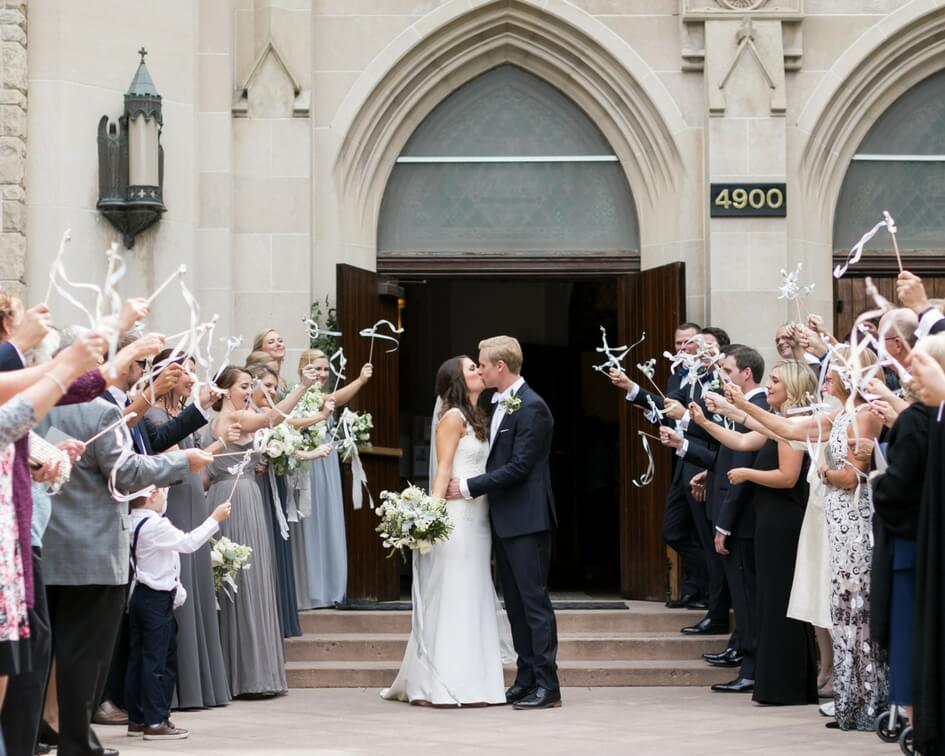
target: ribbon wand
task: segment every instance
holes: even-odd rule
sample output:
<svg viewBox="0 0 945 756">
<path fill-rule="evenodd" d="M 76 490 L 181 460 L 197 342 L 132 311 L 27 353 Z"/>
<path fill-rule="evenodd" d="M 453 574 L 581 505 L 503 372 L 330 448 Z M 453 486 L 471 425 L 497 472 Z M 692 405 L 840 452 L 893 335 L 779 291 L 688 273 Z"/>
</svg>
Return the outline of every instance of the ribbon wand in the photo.
<svg viewBox="0 0 945 756">
<path fill-rule="evenodd" d="M 395 343 L 393 349 L 388 350 L 388 353 L 395 352 L 399 347 L 399 341 L 396 337 L 404 332 L 404 328 L 397 328 L 394 324 L 389 321 L 381 319 L 369 328 L 362 329 L 358 334 L 363 337 L 369 337 L 371 341 L 370 345 L 368 363 L 372 364 L 374 344 L 376 339 L 380 339 Z M 380 334 L 376 332 L 382 326 L 388 327 L 393 335 Z"/>
<path fill-rule="evenodd" d="M 169 277 L 158 288 L 147 300 L 147 304 L 150 306 L 160 293 L 176 280 L 187 272 L 187 266 L 183 264 Z"/>
<path fill-rule="evenodd" d="M 883 214 L 886 226 L 892 240 L 900 273 L 904 271 L 897 239 L 897 228 L 894 220 L 888 211 L 883 210 Z"/>
<path fill-rule="evenodd" d="M 98 439 L 117 427 L 126 423 L 138 415 L 134 411 L 122 416 L 119 420 L 111 424 L 84 442 L 85 446 L 87 447 Z"/>
<path fill-rule="evenodd" d="M 50 270 L 49 281 L 45 295 L 42 301 L 44 304 L 48 304 L 54 285 L 56 272 L 60 266 L 62 258 L 64 255 L 66 244 L 71 241 L 71 229 L 67 229 L 63 234 L 56 257 Z"/>
</svg>

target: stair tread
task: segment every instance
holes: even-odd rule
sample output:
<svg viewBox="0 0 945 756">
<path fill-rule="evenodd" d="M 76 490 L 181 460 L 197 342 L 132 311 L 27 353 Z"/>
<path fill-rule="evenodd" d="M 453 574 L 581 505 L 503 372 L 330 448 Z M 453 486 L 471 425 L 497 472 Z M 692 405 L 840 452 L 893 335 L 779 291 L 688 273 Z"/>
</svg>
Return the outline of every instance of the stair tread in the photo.
<svg viewBox="0 0 945 756">
<path fill-rule="evenodd" d="M 558 640 L 578 641 L 583 640 L 606 641 L 676 641 L 690 643 L 699 643 L 716 638 L 725 638 L 721 636 L 687 635 L 681 633 L 636 631 L 623 633 L 622 632 L 567 632 L 558 634 Z M 306 633 L 301 636 L 286 639 L 286 643 L 344 641 L 407 641 L 410 633 L 394 632 L 371 632 L 367 633 L 351 632 L 342 632 L 338 633 Z"/>
<path fill-rule="evenodd" d="M 721 672 L 731 675 L 731 670 L 721 670 L 707 665 L 701 660 L 558 660 L 557 666 L 562 669 L 640 669 L 703 670 L 709 672 Z M 327 670 L 370 670 L 374 669 L 397 670 L 401 664 L 401 660 L 353 661 L 286 661 L 286 670 L 322 669 Z M 508 669 L 515 665 L 506 665 Z"/>
</svg>

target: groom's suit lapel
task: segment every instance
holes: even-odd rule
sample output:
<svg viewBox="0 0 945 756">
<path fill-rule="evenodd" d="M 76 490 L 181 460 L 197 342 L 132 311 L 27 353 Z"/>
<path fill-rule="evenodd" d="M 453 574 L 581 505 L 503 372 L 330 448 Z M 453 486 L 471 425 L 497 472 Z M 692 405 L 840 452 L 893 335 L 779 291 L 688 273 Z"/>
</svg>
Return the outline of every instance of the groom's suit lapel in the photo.
<svg viewBox="0 0 945 756">
<path fill-rule="evenodd" d="M 508 429 L 514 421 L 514 416 L 518 411 L 510 413 L 506 411 L 494 438 L 490 446 L 489 457 L 490 459 L 499 439 L 500 435 L 504 429 Z M 528 384 L 524 382 L 519 390 L 514 396 L 525 400 L 525 395 L 529 389 Z M 494 407 L 494 411 L 499 411 L 501 405 L 497 404 Z"/>
</svg>

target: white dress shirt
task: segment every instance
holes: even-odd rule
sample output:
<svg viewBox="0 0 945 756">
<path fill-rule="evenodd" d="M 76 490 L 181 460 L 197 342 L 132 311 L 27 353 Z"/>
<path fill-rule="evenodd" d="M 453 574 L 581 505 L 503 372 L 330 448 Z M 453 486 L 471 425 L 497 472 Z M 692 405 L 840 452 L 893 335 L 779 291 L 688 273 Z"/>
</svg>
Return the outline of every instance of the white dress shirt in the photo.
<svg viewBox="0 0 945 756">
<path fill-rule="evenodd" d="M 186 599 L 186 592 L 179 580 L 180 566 L 179 553 L 192 553 L 204 545 L 219 528 L 217 521 L 210 516 L 199 526 L 188 533 L 179 530 L 170 521 L 153 510 L 144 508 L 133 508 L 131 512 L 129 526 L 132 544 L 134 544 L 134 533 L 141 521 L 146 521 L 139 532 L 135 552 L 135 582 L 145 585 L 153 590 L 168 591 L 176 589 L 175 608 L 183 604 Z"/>
<path fill-rule="evenodd" d="M 497 405 L 492 418 L 490 429 L 490 448 L 496 437 L 502 422 L 506 414 L 506 407 L 501 403 L 508 399 L 515 397 L 525 383 L 524 377 L 519 377 L 513 384 L 504 391 L 495 393 L 492 398 L 492 404 Z M 465 498 L 468 499 L 474 498 L 470 495 L 466 478 L 459 481 L 460 490 Z"/>
</svg>

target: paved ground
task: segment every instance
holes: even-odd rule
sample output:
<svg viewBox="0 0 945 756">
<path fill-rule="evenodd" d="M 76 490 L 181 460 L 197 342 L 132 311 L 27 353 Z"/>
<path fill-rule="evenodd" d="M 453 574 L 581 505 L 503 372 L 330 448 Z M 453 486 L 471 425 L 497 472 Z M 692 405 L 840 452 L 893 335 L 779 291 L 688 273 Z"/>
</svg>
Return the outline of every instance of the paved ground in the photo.
<svg viewBox="0 0 945 756">
<path fill-rule="evenodd" d="M 97 728 L 106 745 L 118 748 L 124 756 L 138 756 L 159 752 L 227 756 L 265 754 L 449 754 L 505 754 L 680 755 L 719 756 L 723 754 L 828 754 L 832 756 L 869 756 L 873 754 L 899 755 L 898 745 L 884 745 L 873 733 L 845 733 L 826 729 L 816 707 L 757 707 L 744 696 L 725 696 L 698 688 L 566 688 L 564 708 L 540 712 L 517 712 L 508 707 L 458 710 L 434 710 L 379 700 L 376 690 L 352 689 L 292 690 L 288 696 L 268 701 L 240 701 L 222 709 L 174 714 L 175 723 L 192 731 L 189 740 L 160 743 L 128 739 L 123 728 Z"/>
</svg>

